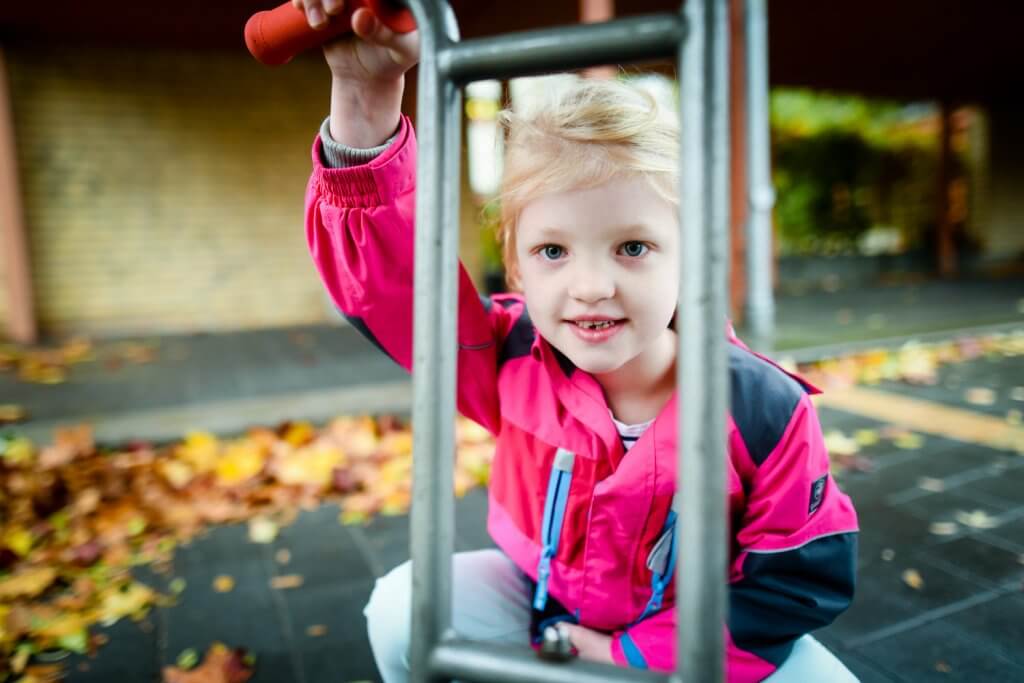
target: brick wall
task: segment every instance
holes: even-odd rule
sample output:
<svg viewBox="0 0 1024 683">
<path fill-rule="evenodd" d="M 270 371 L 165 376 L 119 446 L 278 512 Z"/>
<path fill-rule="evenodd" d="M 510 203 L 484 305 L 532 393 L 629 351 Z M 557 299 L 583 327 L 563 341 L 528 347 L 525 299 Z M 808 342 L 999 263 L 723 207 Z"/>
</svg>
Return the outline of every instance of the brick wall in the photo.
<svg viewBox="0 0 1024 683">
<path fill-rule="evenodd" d="M 245 53 L 142 51 L 88 48 L 58 49 L 25 47 L 9 49 L 8 59 L 19 167 L 30 246 L 36 310 L 42 330 L 49 333 L 82 332 L 103 335 L 143 332 L 177 332 L 299 324 L 332 318 L 305 249 L 302 222 L 304 186 L 309 172 L 309 146 L 329 103 L 329 75 L 321 60 L 313 58 L 276 69 L 260 66 Z"/>
</svg>

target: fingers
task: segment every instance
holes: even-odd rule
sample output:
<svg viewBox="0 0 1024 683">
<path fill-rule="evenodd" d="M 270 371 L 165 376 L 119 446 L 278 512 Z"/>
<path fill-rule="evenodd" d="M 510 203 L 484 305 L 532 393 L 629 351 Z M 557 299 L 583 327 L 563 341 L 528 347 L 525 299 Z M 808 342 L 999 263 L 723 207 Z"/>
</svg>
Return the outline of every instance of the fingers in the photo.
<svg viewBox="0 0 1024 683">
<path fill-rule="evenodd" d="M 300 10 L 304 10 L 309 24 L 313 28 L 321 28 L 328 23 L 329 16 L 337 14 L 344 9 L 344 0 L 291 0 L 293 7 Z"/>
<path fill-rule="evenodd" d="M 371 43 L 387 48 L 395 62 L 404 65 L 410 65 L 418 61 L 419 47 L 418 32 L 414 31 L 408 34 L 400 34 L 391 29 L 381 21 L 368 8 L 359 8 L 352 14 L 352 27 L 354 32 L 359 38 Z"/>
</svg>

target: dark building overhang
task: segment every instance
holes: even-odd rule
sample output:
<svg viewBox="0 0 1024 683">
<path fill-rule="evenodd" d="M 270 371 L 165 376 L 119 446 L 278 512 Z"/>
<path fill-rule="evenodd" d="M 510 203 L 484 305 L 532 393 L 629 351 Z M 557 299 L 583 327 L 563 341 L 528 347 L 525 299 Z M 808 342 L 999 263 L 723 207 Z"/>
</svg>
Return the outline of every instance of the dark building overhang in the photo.
<svg viewBox="0 0 1024 683">
<path fill-rule="evenodd" d="M 1018 33 L 1024 22 L 1024 4 L 1015 1 L 927 0 L 862 0 L 854 4 L 814 0 L 770 0 L 769 9 L 771 82 L 775 85 L 802 86 L 900 98 L 982 102 L 1017 99 L 1016 86 L 1024 69 L 1024 53 Z M 250 14 L 276 4 L 251 0 L 181 0 L 165 3 L 113 0 L 86 3 L 81 0 L 52 0 L 48 3 L 6 2 L 0 6 L 0 43 L 51 45 L 149 46 L 155 48 L 245 50 L 241 30 Z M 465 38 L 572 22 L 578 15 L 578 0 L 520 0 L 516 2 L 485 2 L 478 0 L 456 0 L 452 3 Z M 679 3 L 662 0 L 618 0 L 619 15 L 676 10 Z"/>
</svg>

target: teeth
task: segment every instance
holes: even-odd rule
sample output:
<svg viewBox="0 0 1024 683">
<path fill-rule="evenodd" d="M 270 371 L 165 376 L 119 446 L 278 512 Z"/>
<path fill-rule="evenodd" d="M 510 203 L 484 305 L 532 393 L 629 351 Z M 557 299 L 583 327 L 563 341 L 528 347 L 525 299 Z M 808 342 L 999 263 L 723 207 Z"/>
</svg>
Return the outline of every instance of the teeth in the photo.
<svg viewBox="0 0 1024 683">
<path fill-rule="evenodd" d="M 587 329 L 604 329 L 610 327 L 614 324 L 614 321 L 576 321 L 576 324 L 582 328 Z"/>
</svg>

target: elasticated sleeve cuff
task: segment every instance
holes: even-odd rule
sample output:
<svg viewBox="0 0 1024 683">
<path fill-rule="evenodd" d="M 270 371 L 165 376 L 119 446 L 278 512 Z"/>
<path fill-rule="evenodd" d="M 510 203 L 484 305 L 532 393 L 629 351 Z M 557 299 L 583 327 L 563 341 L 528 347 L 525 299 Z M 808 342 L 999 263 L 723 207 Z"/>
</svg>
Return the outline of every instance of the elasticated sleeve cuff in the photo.
<svg viewBox="0 0 1024 683">
<path fill-rule="evenodd" d="M 330 204 L 347 207 L 373 207 L 389 203 L 414 186 L 416 171 L 416 149 L 411 122 L 403 114 L 396 133 L 381 153 L 365 163 L 338 168 L 329 166 L 324 162 L 326 139 L 319 134 L 315 139 L 312 152 L 313 170 L 310 191 L 319 191 Z"/>
</svg>

